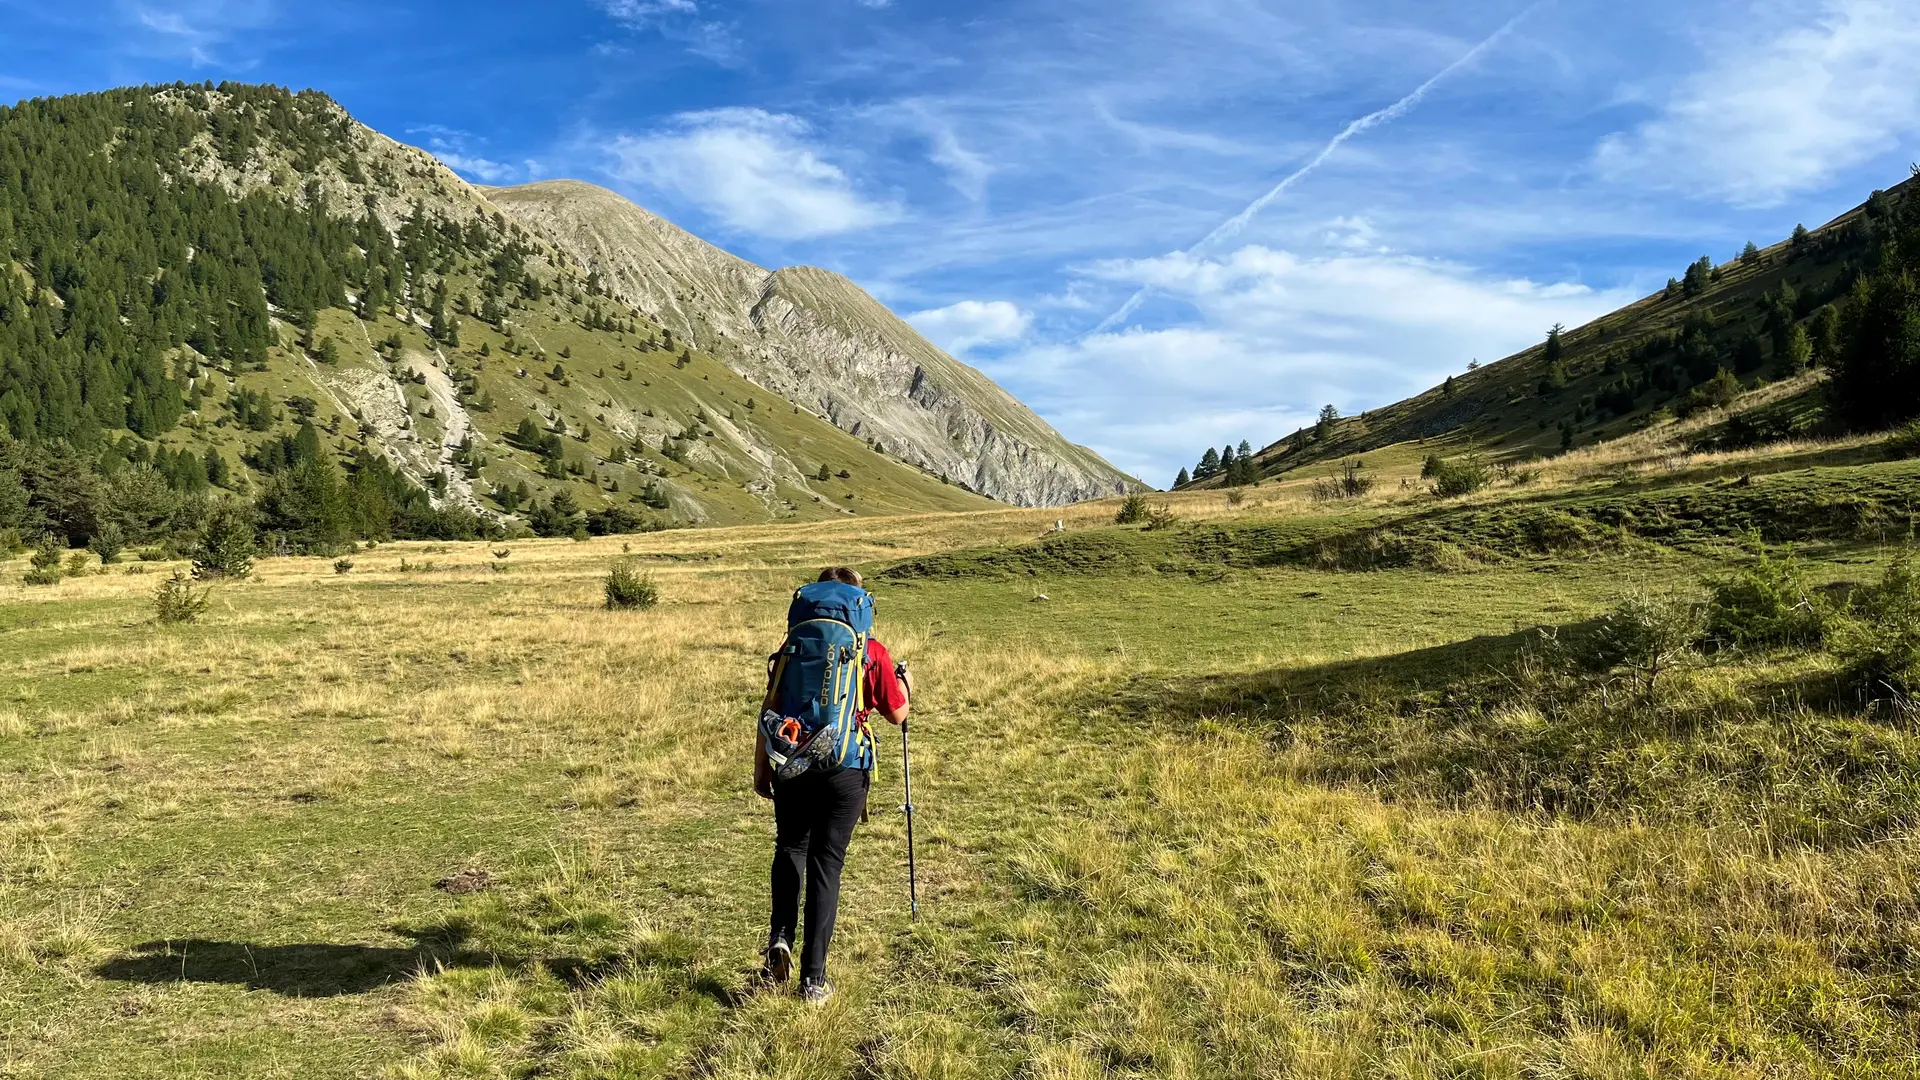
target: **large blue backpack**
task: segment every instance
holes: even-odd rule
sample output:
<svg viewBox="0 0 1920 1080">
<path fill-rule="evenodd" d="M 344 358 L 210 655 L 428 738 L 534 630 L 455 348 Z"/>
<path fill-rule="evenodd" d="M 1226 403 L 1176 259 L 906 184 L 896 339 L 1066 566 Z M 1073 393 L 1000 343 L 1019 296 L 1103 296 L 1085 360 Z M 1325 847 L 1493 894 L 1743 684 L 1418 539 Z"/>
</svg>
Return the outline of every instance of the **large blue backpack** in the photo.
<svg viewBox="0 0 1920 1080">
<path fill-rule="evenodd" d="M 795 592 L 788 614 L 788 634 L 779 651 L 770 657 L 768 687 L 759 721 L 769 761 L 778 779 L 789 780 L 806 772 L 827 773 L 850 767 L 872 767 L 872 737 L 858 719 L 865 710 L 865 659 L 872 622 L 873 598 L 862 588 L 836 581 L 810 583 Z"/>
</svg>

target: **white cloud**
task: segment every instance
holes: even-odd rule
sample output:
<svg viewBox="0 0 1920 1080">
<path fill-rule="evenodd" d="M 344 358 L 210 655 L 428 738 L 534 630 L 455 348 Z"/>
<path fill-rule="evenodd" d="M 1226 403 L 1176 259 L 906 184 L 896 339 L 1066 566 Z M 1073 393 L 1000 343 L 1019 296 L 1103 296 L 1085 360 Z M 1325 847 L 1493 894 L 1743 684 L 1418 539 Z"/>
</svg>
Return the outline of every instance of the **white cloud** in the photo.
<svg viewBox="0 0 1920 1080">
<path fill-rule="evenodd" d="M 949 182 L 955 189 L 972 201 L 979 202 L 985 198 L 987 182 L 993 171 L 992 166 L 982 157 L 963 146 L 951 128 L 941 127 L 933 133 L 930 160 L 947 171 Z"/>
<path fill-rule="evenodd" d="M 696 0 L 601 0 L 600 5 L 608 15 L 618 21 L 633 26 L 644 26 L 654 23 L 665 16 L 678 15 L 697 15 L 699 10 Z"/>
<path fill-rule="evenodd" d="M 1308 256 L 1251 244 L 1216 259 L 1179 252 L 1154 259 L 1108 261 L 1088 267 L 1089 276 L 1116 285 L 1148 288 L 1187 307 L 1194 318 L 1187 324 L 1091 335 L 1077 341 L 1038 346 L 982 364 L 989 373 L 1118 465 L 1164 485 L 1207 446 L 1247 439 L 1262 445 L 1307 422 L 1324 402 L 1351 412 L 1423 391 L 1473 359 L 1492 360 L 1538 342 L 1554 322 L 1577 326 L 1633 298 L 1628 292 L 1489 276 L 1466 266 L 1373 250 Z"/>
<path fill-rule="evenodd" d="M 1745 34 L 1712 45 L 1706 66 L 1676 85 L 1657 115 L 1631 132 L 1606 136 L 1595 151 L 1595 167 L 1605 177 L 1710 195 L 1740 206 L 1776 206 L 1794 193 L 1814 189 L 1844 169 L 1896 148 L 1900 139 L 1920 131 L 1920 5 L 1910 0 L 1825 0 L 1812 19 L 1789 27 L 1768 16 L 1785 9 L 1765 8 Z"/>
<path fill-rule="evenodd" d="M 136 4 L 129 10 L 135 22 L 151 33 L 142 44 L 145 49 L 157 55 L 180 56 L 196 67 L 232 61 L 216 54 L 216 50 L 236 35 L 259 28 L 272 20 L 272 10 L 264 0 L 175 0 L 171 3 Z M 250 67 L 250 63 L 242 62 L 237 66 Z"/>
<path fill-rule="evenodd" d="M 731 66 L 739 61 L 742 43 L 728 23 L 715 19 L 703 18 L 699 0 L 596 0 L 597 5 L 611 18 L 632 30 L 652 30 L 684 47 L 688 52 L 724 66 Z M 594 49 L 604 55 L 614 55 L 618 46 L 602 43 Z"/>
<path fill-rule="evenodd" d="M 903 213 L 895 203 L 867 199 L 846 174 L 807 142 L 813 130 L 800 118 L 757 109 L 729 108 L 678 115 L 671 127 L 646 134 L 618 136 L 608 146 L 608 171 L 623 181 L 646 186 L 705 211 L 731 230 L 779 239 L 809 238 L 849 232 L 898 220 Z"/>
<path fill-rule="evenodd" d="M 917 312 L 906 316 L 906 320 L 930 340 L 949 353 L 958 356 L 980 345 L 1001 344 L 1016 341 L 1025 335 L 1032 322 L 1032 316 L 1011 302 L 964 300 L 945 307 Z"/>
<path fill-rule="evenodd" d="M 521 175 L 534 175 L 538 164 L 530 159 L 519 167 L 489 159 L 474 151 L 475 144 L 487 141 L 472 133 L 438 124 L 429 124 L 407 128 L 408 135 L 426 135 L 425 146 L 437 159 L 457 172 L 489 184 L 497 184 L 514 179 Z"/>
</svg>

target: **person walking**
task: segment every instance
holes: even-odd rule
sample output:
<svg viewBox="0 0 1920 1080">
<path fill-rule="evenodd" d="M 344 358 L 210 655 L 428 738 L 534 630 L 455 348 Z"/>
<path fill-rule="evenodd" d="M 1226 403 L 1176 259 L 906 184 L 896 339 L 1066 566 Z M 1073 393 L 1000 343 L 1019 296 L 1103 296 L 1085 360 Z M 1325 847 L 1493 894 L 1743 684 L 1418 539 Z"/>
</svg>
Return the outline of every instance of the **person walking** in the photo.
<svg viewBox="0 0 1920 1080">
<path fill-rule="evenodd" d="M 812 1003 L 826 1002 L 834 992 L 825 970 L 837 914 L 841 874 L 855 825 L 864 818 L 875 751 L 868 718 L 875 713 L 896 726 L 906 724 L 912 683 L 905 664 L 896 665 L 886 647 L 870 635 L 872 602 L 857 571 L 838 566 L 822 571 L 817 582 L 799 589 L 789 612 L 789 638 L 769 662 L 769 686 L 756 736 L 753 779 L 754 792 L 774 802 L 776 834 L 771 874 L 771 925 L 762 974 L 767 983 L 783 986 L 791 976 L 798 928 L 801 997 Z M 834 665 L 857 656 L 859 671 L 837 672 Z M 804 925 L 800 920 L 804 884 Z"/>
</svg>

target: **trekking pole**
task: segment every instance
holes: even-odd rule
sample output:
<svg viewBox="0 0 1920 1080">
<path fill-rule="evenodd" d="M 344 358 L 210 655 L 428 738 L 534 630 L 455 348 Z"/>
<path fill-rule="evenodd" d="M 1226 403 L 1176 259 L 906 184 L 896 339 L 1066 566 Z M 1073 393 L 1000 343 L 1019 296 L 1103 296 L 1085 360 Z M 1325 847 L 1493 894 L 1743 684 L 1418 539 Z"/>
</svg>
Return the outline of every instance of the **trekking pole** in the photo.
<svg viewBox="0 0 1920 1080">
<path fill-rule="evenodd" d="M 909 866 L 910 908 L 910 922 L 917 922 L 918 907 L 917 894 L 917 873 L 915 861 L 913 828 L 914 812 L 911 790 L 910 757 L 907 722 L 903 721 L 901 725 L 905 803 L 901 808 L 906 816 Z"/>
</svg>

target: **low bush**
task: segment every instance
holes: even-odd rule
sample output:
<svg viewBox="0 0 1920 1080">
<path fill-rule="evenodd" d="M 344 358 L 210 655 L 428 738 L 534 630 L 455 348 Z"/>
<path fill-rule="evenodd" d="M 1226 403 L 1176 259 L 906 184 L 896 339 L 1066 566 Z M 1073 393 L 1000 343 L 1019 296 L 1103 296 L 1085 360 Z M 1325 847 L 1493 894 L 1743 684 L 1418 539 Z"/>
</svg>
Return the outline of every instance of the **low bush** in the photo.
<svg viewBox="0 0 1920 1080">
<path fill-rule="evenodd" d="M 1126 496 L 1116 514 L 1114 520 L 1117 525 L 1138 524 L 1147 521 L 1151 512 L 1145 495 L 1137 492 Z"/>
<path fill-rule="evenodd" d="M 1722 577 L 1710 579 L 1705 632 L 1707 642 L 1717 647 L 1771 648 L 1793 645 L 1804 646 L 1818 645 L 1824 637 L 1828 615 L 1823 602 L 1807 581 L 1801 566 L 1791 555 L 1775 558 L 1762 549 L 1754 562 Z"/>
<path fill-rule="evenodd" d="M 1638 677 L 1649 695 L 1656 687 L 1660 676 L 1683 664 L 1690 657 L 1706 626 L 1705 606 L 1688 597 L 1637 592 L 1626 595 L 1615 609 L 1600 617 L 1595 632 L 1579 658 L 1596 670 L 1626 669 Z"/>
<path fill-rule="evenodd" d="M 605 606 L 611 610 L 651 608 L 659 601 L 659 591 L 650 574 L 642 571 L 636 561 L 623 558 L 614 564 L 605 581 Z"/>
<path fill-rule="evenodd" d="M 65 556 L 65 548 L 56 537 L 49 534 L 41 536 L 30 558 L 31 565 L 36 571 L 52 571 L 57 575 L 61 563 Z"/>
<path fill-rule="evenodd" d="M 156 619 L 161 625 L 174 625 L 196 622 L 208 605 L 210 590 L 194 590 L 191 578 L 177 570 L 159 585 L 154 594 L 153 603 Z"/>
<path fill-rule="evenodd" d="M 334 572 L 339 575 L 343 575 L 351 572 L 354 568 L 355 564 L 352 559 L 344 558 L 336 559 L 332 565 Z"/>
<path fill-rule="evenodd" d="M 22 579 L 24 584 L 34 586 L 59 584 L 66 576 L 57 568 L 43 568 L 37 567 L 24 574 Z"/>
<path fill-rule="evenodd" d="M 241 579 L 250 575 L 256 547 L 256 536 L 250 508 L 235 502 L 221 502 L 209 515 L 203 526 L 192 556 L 193 576 L 198 579 L 232 578 Z"/>
<path fill-rule="evenodd" d="M 1473 454 L 1458 459 L 1429 461 L 1432 471 L 1428 476 L 1433 482 L 1431 489 L 1434 494 L 1443 498 L 1456 497 L 1473 493 L 1485 488 L 1491 478 L 1491 471 L 1482 459 Z"/>
<path fill-rule="evenodd" d="M 1891 700 L 1904 707 L 1920 692 L 1920 574 L 1916 574 L 1911 552 L 1903 552 L 1886 570 L 1879 584 L 1854 591 L 1849 611 L 1835 619 L 1828 635 L 1832 651 L 1841 664 L 1845 681 L 1860 700 L 1867 702 Z"/>
<path fill-rule="evenodd" d="M 1362 462 L 1354 461 L 1343 464 L 1341 475 L 1316 480 L 1310 490 L 1310 497 L 1316 501 L 1325 502 L 1360 498 L 1372 491 L 1376 484 L 1376 479 L 1364 473 Z"/>
<path fill-rule="evenodd" d="M 1888 456 L 1894 459 L 1902 460 L 1920 457 L 1920 421 L 1915 421 L 1895 430 L 1885 444 Z"/>
<path fill-rule="evenodd" d="M 1171 528 L 1179 520 L 1170 505 L 1163 503 L 1151 510 L 1145 518 L 1145 531 L 1157 531 Z"/>
<path fill-rule="evenodd" d="M 94 553 L 99 556 L 103 565 L 117 562 L 125 548 L 124 532 L 118 526 L 110 523 L 102 526 L 91 539 L 89 546 Z"/>
</svg>

